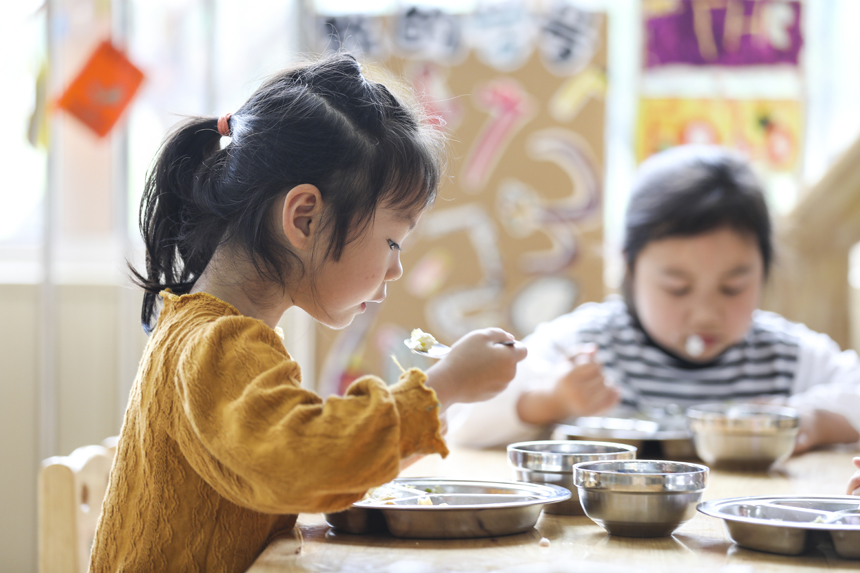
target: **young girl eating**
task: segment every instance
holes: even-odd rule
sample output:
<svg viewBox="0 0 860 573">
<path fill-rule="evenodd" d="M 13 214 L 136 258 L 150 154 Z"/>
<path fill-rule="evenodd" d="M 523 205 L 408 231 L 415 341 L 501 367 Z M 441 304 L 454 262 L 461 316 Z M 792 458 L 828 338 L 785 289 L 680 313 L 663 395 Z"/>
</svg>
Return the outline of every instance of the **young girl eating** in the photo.
<svg viewBox="0 0 860 573">
<path fill-rule="evenodd" d="M 440 433 L 440 416 L 451 403 L 488 399 L 506 387 L 527 350 L 521 345 L 502 345 L 514 337 L 497 328 L 472 331 L 454 344 L 449 355 L 424 372 L 411 368 L 391 387 L 377 377 L 365 376 L 351 385 L 344 396 L 324 400 L 302 386 L 301 370 L 285 348 L 277 324 L 288 307 L 296 305 L 327 326 L 343 328 L 369 305 L 384 301 L 387 283 L 401 277 L 400 247 L 434 199 L 440 175 L 443 146 L 439 132 L 383 85 L 367 79 L 353 57 L 337 55 L 277 75 L 256 91 L 241 108 L 220 118 L 191 118 L 164 142 L 147 180 L 141 207 L 141 228 L 147 251 L 145 272 L 134 274 L 145 292 L 141 319 L 150 336 L 130 398 L 91 556 L 90 571 L 245 571 L 273 536 L 294 526 L 298 512 L 331 512 L 347 508 L 369 489 L 396 478 L 402 458 L 448 451 Z"/>
<path fill-rule="evenodd" d="M 760 183 L 742 157 L 720 147 L 691 146 L 671 149 L 649 159 L 641 166 L 626 213 L 624 255 L 627 266 L 622 298 L 583 304 L 572 312 L 544 324 L 524 340 L 530 351 L 509 388 L 488 402 L 458 406 L 449 413 L 449 441 L 476 446 L 491 446 L 537 437 L 548 425 L 575 417 L 607 413 L 614 416 L 630 416 L 636 403 L 681 409 L 704 402 L 765 400 L 786 403 L 801 409 L 801 428 L 795 448 L 799 452 L 823 444 L 857 441 L 860 436 L 860 363 L 854 351 L 842 352 L 830 338 L 773 313 L 757 310 L 772 258 L 771 223 Z"/>
</svg>

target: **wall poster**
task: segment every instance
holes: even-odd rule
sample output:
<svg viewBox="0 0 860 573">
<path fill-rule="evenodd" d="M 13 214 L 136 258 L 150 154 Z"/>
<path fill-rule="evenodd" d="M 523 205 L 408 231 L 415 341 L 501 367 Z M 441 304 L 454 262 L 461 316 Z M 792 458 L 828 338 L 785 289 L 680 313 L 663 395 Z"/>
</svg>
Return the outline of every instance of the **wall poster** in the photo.
<svg viewBox="0 0 860 573">
<path fill-rule="evenodd" d="M 604 298 L 602 200 L 606 74 L 606 15 L 584 11 L 565 1 L 556 1 L 535 12 L 536 4 L 522 0 L 483 6 L 476 13 L 456 15 L 429 8 L 406 7 L 392 17 L 317 16 L 318 49 L 350 49 L 367 66 L 379 65 L 410 82 L 427 107 L 444 119 L 450 138 L 448 172 L 436 203 L 407 240 L 401 255 L 405 275 L 388 287 L 388 300 L 369 309 L 343 331 L 317 327 L 317 391 L 324 395 L 341 392 L 357 377 L 372 372 L 393 383 L 400 372 L 392 356 L 404 367 L 428 368 L 432 362 L 410 353 L 403 343 L 413 328 L 422 328 L 449 345 L 471 329 L 500 326 L 523 338 L 539 323 L 565 313 L 584 301 Z"/>
</svg>

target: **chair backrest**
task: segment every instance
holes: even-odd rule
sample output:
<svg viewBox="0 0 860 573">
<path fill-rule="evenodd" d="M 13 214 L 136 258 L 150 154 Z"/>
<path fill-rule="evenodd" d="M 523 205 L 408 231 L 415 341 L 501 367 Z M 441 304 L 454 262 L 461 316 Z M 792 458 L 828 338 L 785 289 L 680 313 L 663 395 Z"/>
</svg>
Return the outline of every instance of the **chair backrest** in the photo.
<svg viewBox="0 0 860 573">
<path fill-rule="evenodd" d="M 107 486 L 116 444 L 116 438 L 109 438 L 101 445 L 91 445 L 76 449 L 68 456 L 54 456 L 43 461 L 39 477 L 39 573 L 84 573 L 88 570 L 90 551 Z"/>
</svg>

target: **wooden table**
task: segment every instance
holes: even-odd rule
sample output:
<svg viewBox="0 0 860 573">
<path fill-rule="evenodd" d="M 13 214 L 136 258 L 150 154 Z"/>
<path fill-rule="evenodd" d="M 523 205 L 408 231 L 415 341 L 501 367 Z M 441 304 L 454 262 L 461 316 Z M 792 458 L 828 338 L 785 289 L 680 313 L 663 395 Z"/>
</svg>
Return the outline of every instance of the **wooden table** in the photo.
<svg viewBox="0 0 860 573">
<path fill-rule="evenodd" d="M 388 535 L 355 535 L 339 533 L 329 528 L 320 514 L 300 515 L 294 536 L 280 538 L 272 542 L 249 570 L 253 572 L 299 572 L 412 573 L 490 571 L 542 573 L 596 571 L 602 573 L 624 572 L 709 571 L 724 573 L 757 573 L 761 571 L 860 571 L 860 560 L 838 559 L 830 545 L 820 545 L 799 556 L 785 556 L 744 549 L 730 542 L 721 520 L 697 513 L 696 517 L 682 526 L 670 537 L 644 539 L 611 536 L 586 517 L 541 515 L 533 531 L 505 537 L 457 540 L 427 540 L 401 539 Z M 850 460 L 857 451 L 847 448 L 809 453 L 790 460 L 768 473 L 712 471 L 702 499 L 706 500 L 751 495 L 807 494 L 842 495 L 854 470 Z M 454 450 L 445 461 L 436 455 L 425 458 L 405 470 L 403 476 L 438 476 L 485 480 L 514 480 L 503 450 Z M 538 544 L 542 536 L 551 540 L 547 548 Z"/>
</svg>

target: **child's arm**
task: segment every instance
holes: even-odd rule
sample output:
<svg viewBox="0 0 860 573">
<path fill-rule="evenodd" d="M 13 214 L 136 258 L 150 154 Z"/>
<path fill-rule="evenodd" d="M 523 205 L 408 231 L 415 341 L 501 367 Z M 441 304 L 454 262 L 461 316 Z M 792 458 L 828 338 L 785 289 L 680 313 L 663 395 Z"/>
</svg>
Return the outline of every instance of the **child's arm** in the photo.
<svg viewBox="0 0 860 573">
<path fill-rule="evenodd" d="M 326 400 L 301 387 L 299 366 L 289 357 L 273 332 L 258 321 L 238 317 L 221 320 L 207 335 L 184 350 L 175 377 L 176 405 L 170 413 L 171 433 L 192 469 L 220 494 L 236 504 L 262 512 L 279 514 L 341 510 L 361 498 L 366 490 L 397 477 L 401 458 L 417 453 L 448 452 L 439 433 L 439 405 L 433 391 L 424 386 L 425 375 L 416 369 L 406 372 L 399 383 L 390 387 L 376 377 L 363 377 L 352 384 L 344 397 L 333 396 Z"/>
<path fill-rule="evenodd" d="M 860 440 L 860 435 L 852 425 L 843 415 L 829 410 L 800 408 L 801 422 L 795 445 L 794 454 L 802 453 L 819 446 L 844 443 L 852 443 Z"/>
<path fill-rule="evenodd" d="M 799 453 L 815 447 L 838 443 L 850 443 L 858 440 L 860 428 L 860 361 L 853 350 L 842 351 L 836 343 L 827 335 L 815 332 L 800 324 L 790 324 L 786 329 L 797 338 L 799 345 L 798 363 L 791 396 L 787 401 L 788 405 L 797 408 L 801 414 L 801 427 L 794 453 Z"/>
<path fill-rule="evenodd" d="M 854 474 L 850 480 L 848 485 L 847 492 L 848 495 L 860 495 L 860 457 L 854 457 L 853 462 L 854 466 L 859 469 Z"/>
<path fill-rule="evenodd" d="M 552 388 L 526 391 L 521 394 L 517 403 L 517 414 L 522 421 L 529 424 L 543 425 L 562 421 L 572 416 L 593 415 L 607 410 L 617 404 L 620 396 L 618 389 L 608 384 L 603 375 L 601 365 L 594 359 L 597 349 L 595 345 L 590 345 L 586 349 L 570 357 L 569 361 L 558 375 Z"/>
</svg>

